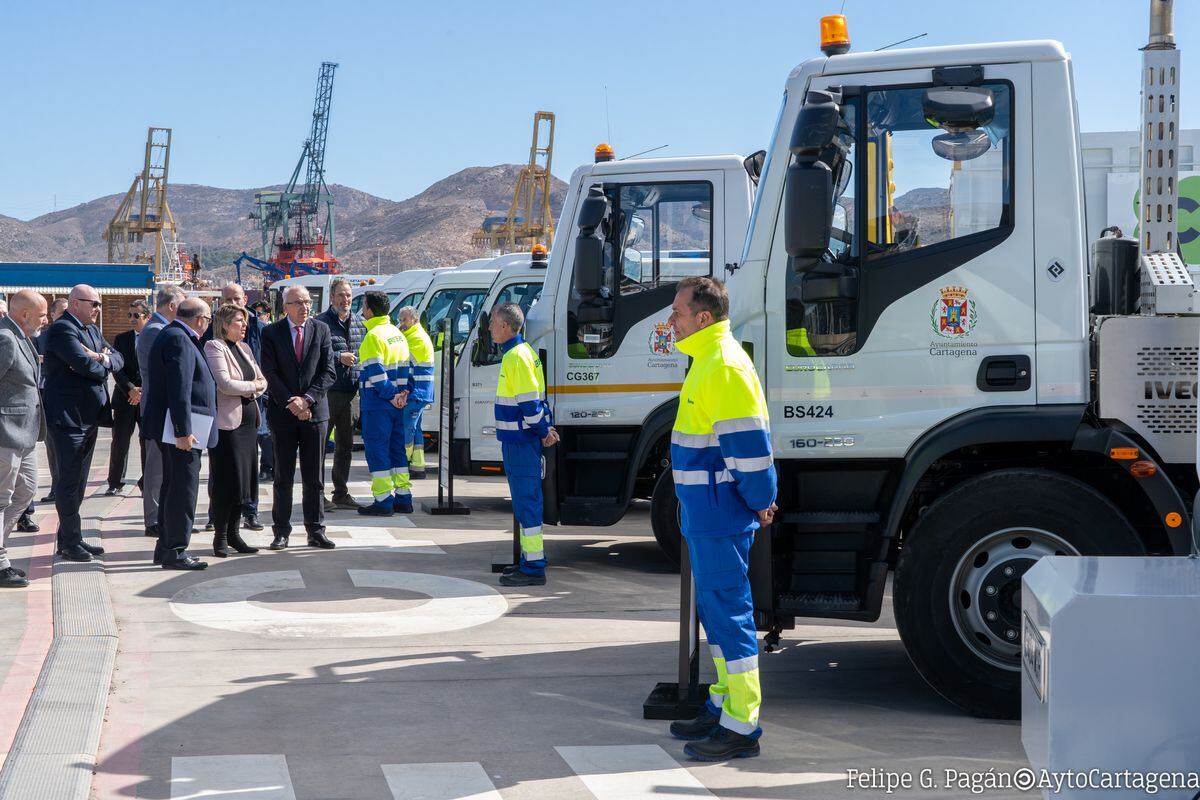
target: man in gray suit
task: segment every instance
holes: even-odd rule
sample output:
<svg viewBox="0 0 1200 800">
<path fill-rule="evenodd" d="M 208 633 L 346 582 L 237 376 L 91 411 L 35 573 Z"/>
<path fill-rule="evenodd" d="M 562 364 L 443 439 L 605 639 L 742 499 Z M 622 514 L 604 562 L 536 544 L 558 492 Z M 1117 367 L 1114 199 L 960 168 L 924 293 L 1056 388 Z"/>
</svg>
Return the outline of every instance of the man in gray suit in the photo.
<svg viewBox="0 0 1200 800">
<path fill-rule="evenodd" d="M 185 292 L 177 286 L 165 284 L 158 289 L 155 297 L 156 309 L 134 341 L 143 384 L 139 409 L 144 418 L 149 387 L 149 362 L 151 349 L 160 331 L 175 320 L 178 307 L 186 298 Z M 163 465 L 160 451 L 157 445 L 162 433 L 142 428 L 139 433 L 147 442 L 142 487 L 145 536 L 157 538 L 162 528 L 160 509 L 163 480 Z"/>
<path fill-rule="evenodd" d="M 30 290 L 21 290 L 10 298 L 8 315 L 0 321 L 0 587 L 25 587 L 29 585 L 24 572 L 13 567 L 3 544 L 34 496 L 37 485 L 36 443 L 44 434 L 44 421 L 38 389 L 41 373 L 38 355 L 32 339 L 47 322 L 47 305 L 43 296 Z"/>
</svg>

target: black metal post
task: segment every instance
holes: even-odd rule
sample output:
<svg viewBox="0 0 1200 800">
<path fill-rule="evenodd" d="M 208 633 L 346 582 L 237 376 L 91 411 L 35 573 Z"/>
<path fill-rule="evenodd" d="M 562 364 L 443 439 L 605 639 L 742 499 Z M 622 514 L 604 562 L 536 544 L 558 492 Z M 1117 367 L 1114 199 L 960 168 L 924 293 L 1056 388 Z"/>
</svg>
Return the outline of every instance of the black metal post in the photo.
<svg viewBox="0 0 1200 800">
<path fill-rule="evenodd" d="M 668 720 L 689 719 L 698 716 L 708 697 L 708 684 L 701 684 L 699 678 L 699 624 L 688 549 L 685 542 L 680 549 L 680 606 L 678 656 L 678 682 L 658 682 L 643 705 L 643 718 L 648 719 Z"/>
<path fill-rule="evenodd" d="M 453 495 L 453 475 L 450 461 L 453 430 L 454 373 L 455 369 L 452 335 L 452 324 L 449 315 L 441 321 L 441 382 L 439 404 L 438 485 L 438 500 L 436 504 L 423 503 L 424 510 L 433 515 L 465 515 L 470 513 L 470 509 L 460 503 L 455 503 Z"/>
</svg>

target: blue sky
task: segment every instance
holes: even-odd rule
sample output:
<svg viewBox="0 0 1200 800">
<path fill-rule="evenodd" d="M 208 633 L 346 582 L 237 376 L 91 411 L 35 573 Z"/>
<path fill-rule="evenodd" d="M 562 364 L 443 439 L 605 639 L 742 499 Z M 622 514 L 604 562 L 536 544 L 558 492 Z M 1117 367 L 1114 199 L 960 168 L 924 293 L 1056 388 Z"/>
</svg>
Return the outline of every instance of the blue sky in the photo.
<svg viewBox="0 0 1200 800">
<path fill-rule="evenodd" d="M 662 156 L 753 151 L 767 144 L 788 70 L 817 53 L 818 18 L 838 11 L 843 0 L 743 3 L 606 0 L 602 3 L 444 0 L 437 2 L 225 2 L 159 3 L 6 0 L 0 15 L 6 120 L 0 130 L 0 214 L 25 219 L 126 189 L 140 164 L 147 126 L 173 127 L 171 181 L 243 189 L 287 181 L 308 129 L 319 62 L 338 61 L 327 158 L 327 179 L 398 201 L 464 167 L 526 160 L 533 112 L 541 108 L 558 114 L 553 171 L 564 178 L 610 133 L 619 156 L 669 143 Z M 1009 0 L 990 4 L 957 0 L 845 0 L 854 49 L 873 49 L 912 35 L 929 33 L 911 46 L 1032 38 L 1059 38 L 1073 54 L 1084 131 L 1136 128 L 1139 48 L 1146 40 L 1148 0 Z M 1176 2 L 1176 37 L 1183 51 L 1183 128 L 1200 127 L 1200 68 L 1189 56 L 1200 51 L 1200 16 L 1194 0 Z"/>
</svg>

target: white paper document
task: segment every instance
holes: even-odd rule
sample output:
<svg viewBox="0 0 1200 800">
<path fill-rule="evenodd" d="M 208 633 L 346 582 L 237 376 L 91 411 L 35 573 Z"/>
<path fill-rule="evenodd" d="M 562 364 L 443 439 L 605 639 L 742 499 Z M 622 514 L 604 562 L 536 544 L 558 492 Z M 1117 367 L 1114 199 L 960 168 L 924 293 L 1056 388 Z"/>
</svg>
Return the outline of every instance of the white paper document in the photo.
<svg viewBox="0 0 1200 800">
<path fill-rule="evenodd" d="M 191 423 L 190 427 L 192 436 L 194 436 L 198 443 L 192 446 L 197 449 L 205 449 L 209 440 L 210 433 L 215 420 L 214 417 L 194 412 L 190 416 Z M 164 428 L 161 439 L 164 444 L 175 444 L 176 440 L 175 429 L 169 408 L 166 413 Z"/>
</svg>

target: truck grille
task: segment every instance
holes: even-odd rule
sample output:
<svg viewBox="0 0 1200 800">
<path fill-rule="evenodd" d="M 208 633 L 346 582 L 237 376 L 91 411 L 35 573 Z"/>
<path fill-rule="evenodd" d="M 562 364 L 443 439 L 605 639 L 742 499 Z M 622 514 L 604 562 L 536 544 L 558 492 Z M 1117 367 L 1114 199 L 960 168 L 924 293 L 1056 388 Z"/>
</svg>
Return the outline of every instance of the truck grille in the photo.
<svg viewBox="0 0 1200 800">
<path fill-rule="evenodd" d="M 1197 355 L 1200 351 L 1200 347 L 1192 346 L 1146 346 L 1139 349 L 1137 359 L 1137 376 L 1169 376 L 1173 378 L 1180 376 L 1196 376 Z"/>
<path fill-rule="evenodd" d="M 1179 404 L 1175 405 L 1138 406 L 1137 417 L 1140 422 L 1144 424 L 1150 432 L 1162 434 L 1180 434 L 1193 435 L 1196 430 L 1196 409 L 1194 405 Z"/>
</svg>

